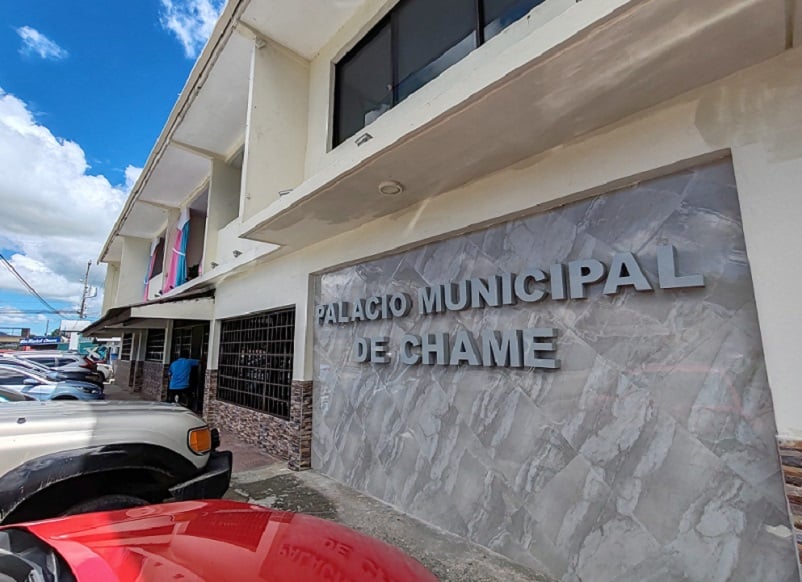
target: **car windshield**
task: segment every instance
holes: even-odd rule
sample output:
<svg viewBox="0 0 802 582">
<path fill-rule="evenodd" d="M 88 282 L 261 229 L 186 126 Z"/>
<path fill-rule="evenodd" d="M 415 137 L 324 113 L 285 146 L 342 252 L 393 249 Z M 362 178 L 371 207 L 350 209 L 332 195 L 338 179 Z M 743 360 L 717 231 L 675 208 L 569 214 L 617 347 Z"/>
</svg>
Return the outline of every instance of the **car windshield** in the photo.
<svg viewBox="0 0 802 582">
<path fill-rule="evenodd" d="M 40 581 L 49 580 L 55 582 L 76 582 L 75 577 L 62 557 L 51 547 L 28 531 L 16 528 L 0 531 L 0 580 L 17 582 Z"/>
</svg>

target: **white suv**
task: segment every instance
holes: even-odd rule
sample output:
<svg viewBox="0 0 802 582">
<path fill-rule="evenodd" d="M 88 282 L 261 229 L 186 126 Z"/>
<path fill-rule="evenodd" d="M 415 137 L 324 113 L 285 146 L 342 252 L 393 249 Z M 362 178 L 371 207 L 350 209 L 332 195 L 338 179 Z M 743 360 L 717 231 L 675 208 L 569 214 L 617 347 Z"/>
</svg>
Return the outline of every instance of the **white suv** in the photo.
<svg viewBox="0 0 802 582">
<path fill-rule="evenodd" d="M 84 512 L 117 509 L 171 500 L 220 498 L 228 488 L 231 474 L 232 456 L 230 452 L 215 450 L 220 438 L 202 419 L 183 407 L 164 403 L 128 402 L 0 402 L 0 525 Z"/>
</svg>

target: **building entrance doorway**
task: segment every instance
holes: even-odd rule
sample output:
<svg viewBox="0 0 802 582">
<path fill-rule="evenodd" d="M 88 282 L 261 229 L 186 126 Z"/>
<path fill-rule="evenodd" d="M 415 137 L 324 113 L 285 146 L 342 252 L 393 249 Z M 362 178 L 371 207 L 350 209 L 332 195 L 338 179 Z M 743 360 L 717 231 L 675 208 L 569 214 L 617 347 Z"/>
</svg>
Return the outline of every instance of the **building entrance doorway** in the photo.
<svg viewBox="0 0 802 582">
<path fill-rule="evenodd" d="M 188 321 L 179 320 L 174 323 L 171 351 L 171 362 L 179 358 L 182 351 L 187 350 L 190 358 L 199 360 L 200 365 L 193 370 L 190 380 L 190 390 L 188 407 L 199 415 L 203 413 L 203 397 L 205 389 L 205 375 L 208 352 L 209 334 L 210 327 L 209 322 Z"/>
</svg>

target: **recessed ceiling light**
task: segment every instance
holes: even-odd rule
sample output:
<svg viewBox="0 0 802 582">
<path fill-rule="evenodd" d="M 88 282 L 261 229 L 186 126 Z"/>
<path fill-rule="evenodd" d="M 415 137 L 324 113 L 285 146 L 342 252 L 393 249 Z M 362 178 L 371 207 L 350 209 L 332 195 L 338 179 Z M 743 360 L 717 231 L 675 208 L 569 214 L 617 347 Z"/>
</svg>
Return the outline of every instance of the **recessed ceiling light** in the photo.
<svg viewBox="0 0 802 582">
<path fill-rule="evenodd" d="M 394 196 L 399 194 L 403 192 L 404 188 L 402 184 L 396 181 L 389 180 L 381 182 L 378 187 L 380 193 L 384 195 L 390 196 Z"/>
</svg>

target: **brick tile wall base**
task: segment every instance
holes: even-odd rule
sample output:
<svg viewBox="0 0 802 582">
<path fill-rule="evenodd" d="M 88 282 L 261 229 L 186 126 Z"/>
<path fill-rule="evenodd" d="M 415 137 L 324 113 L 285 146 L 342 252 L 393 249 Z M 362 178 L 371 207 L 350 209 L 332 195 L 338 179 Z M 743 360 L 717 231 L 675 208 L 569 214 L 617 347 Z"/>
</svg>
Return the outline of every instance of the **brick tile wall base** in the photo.
<svg viewBox="0 0 802 582">
<path fill-rule="evenodd" d="M 132 392 L 142 392 L 143 381 L 144 367 L 145 361 L 132 361 L 132 370 L 133 382 L 128 384 L 132 386 Z"/>
<path fill-rule="evenodd" d="M 802 440 L 778 438 L 778 447 L 784 481 L 786 497 L 788 501 L 790 516 L 798 560 L 802 566 Z"/>
<path fill-rule="evenodd" d="M 288 467 L 293 470 L 311 469 L 312 412 L 312 381 L 293 380 L 291 387 L 291 398 L 290 419 L 286 420 L 253 410 L 217 400 L 217 370 L 206 370 L 206 391 L 204 395 L 204 417 L 211 426 L 218 426 L 232 432 L 244 441 L 260 448 L 266 452 L 288 462 Z"/>
<path fill-rule="evenodd" d="M 130 384 L 131 362 L 126 360 L 116 360 L 114 363 L 114 370 L 115 384 L 124 388 L 129 388 Z"/>
<path fill-rule="evenodd" d="M 147 400 L 164 401 L 164 392 L 167 385 L 167 371 L 169 367 L 160 362 L 146 361 L 142 363 L 142 394 Z"/>
</svg>

